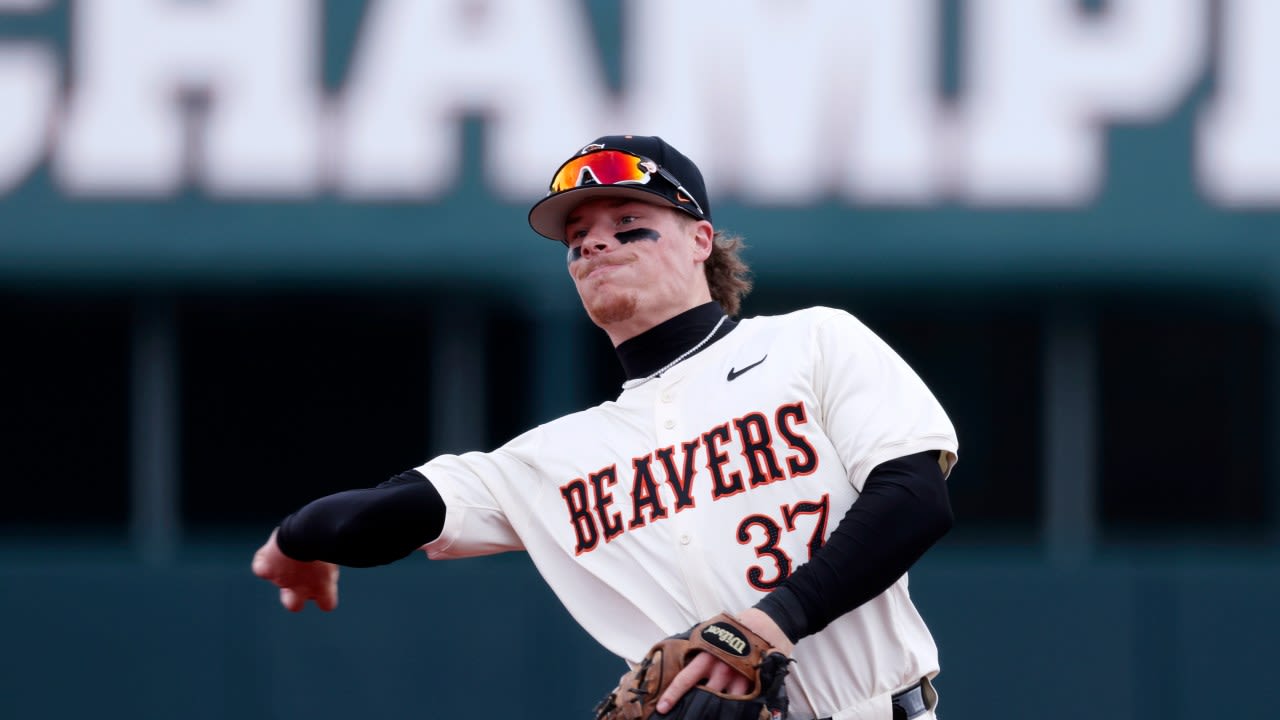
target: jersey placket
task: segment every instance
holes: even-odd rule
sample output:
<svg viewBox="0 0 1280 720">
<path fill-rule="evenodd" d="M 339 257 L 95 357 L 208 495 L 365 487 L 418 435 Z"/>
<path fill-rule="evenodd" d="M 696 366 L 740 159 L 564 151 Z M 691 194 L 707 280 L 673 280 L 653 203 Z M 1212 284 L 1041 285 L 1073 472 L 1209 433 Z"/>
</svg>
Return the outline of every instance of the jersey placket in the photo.
<svg viewBox="0 0 1280 720">
<path fill-rule="evenodd" d="M 669 511 L 670 537 L 674 544 L 673 553 L 692 599 L 697 617 L 704 617 L 725 610 L 710 582 L 712 575 L 706 561 L 705 539 L 700 535 L 696 508 L 675 513 L 675 495 L 668 483 L 662 483 L 659 490 Z M 658 447 L 674 447 L 678 451 L 689 438 L 682 411 L 683 404 L 689 400 L 682 395 L 682 377 L 659 378 L 659 388 L 654 397 L 654 424 Z M 683 467 L 683 457 L 676 458 L 678 467 Z"/>
</svg>

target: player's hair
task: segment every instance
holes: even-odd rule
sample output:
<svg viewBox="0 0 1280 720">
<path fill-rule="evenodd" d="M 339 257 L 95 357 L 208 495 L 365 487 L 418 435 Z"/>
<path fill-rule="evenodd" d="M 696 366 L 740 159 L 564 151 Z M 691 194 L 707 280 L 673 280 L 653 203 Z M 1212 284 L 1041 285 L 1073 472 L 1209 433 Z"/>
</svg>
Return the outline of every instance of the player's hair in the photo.
<svg viewBox="0 0 1280 720">
<path fill-rule="evenodd" d="M 746 246 L 741 236 L 717 229 L 714 233 L 712 251 L 703 265 L 712 299 L 719 303 L 728 316 L 736 317 L 740 310 L 741 302 L 753 287 L 750 268 L 741 256 L 741 252 Z"/>
</svg>

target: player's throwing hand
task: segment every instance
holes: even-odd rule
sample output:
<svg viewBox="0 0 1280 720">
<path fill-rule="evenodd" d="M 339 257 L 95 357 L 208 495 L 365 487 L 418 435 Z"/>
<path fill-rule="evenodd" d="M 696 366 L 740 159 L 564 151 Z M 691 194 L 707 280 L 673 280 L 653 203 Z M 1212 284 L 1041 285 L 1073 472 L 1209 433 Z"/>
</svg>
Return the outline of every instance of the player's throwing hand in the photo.
<svg viewBox="0 0 1280 720">
<path fill-rule="evenodd" d="M 277 532 L 272 533 L 264 545 L 255 552 L 252 564 L 254 574 L 277 585 L 280 589 L 280 603 L 293 613 L 302 610 L 308 600 L 313 600 L 321 610 L 330 611 L 337 607 L 338 599 L 337 585 L 339 570 L 337 565 L 321 561 L 304 562 L 289 558 L 277 546 Z"/>
</svg>

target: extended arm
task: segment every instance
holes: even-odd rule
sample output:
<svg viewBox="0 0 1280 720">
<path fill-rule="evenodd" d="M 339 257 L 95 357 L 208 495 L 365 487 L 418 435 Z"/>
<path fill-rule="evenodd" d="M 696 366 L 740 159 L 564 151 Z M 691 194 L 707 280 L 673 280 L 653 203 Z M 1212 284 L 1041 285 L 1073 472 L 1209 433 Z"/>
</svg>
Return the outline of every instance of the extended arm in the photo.
<svg viewBox="0 0 1280 720">
<path fill-rule="evenodd" d="M 439 536 L 444 521 L 445 505 L 435 487 L 418 471 L 407 471 L 373 488 L 344 491 L 315 500 L 281 522 L 278 537 L 279 548 L 291 558 L 304 561 L 318 560 L 353 567 L 369 567 L 387 564 L 403 558 Z"/>
<path fill-rule="evenodd" d="M 443 526 L 445 507 L 442 499 L 431 483 L 415 470 L 400 474 L 374 488 L 346 491 L 318 499 L 286 518 L 254 556 L 253 569 L 255 574 L 279 586 L 281 603 L 289 610 L 298 611 L 311 599 L 324 611 L 336 608 L 338 566 L 367 567 L 386 564 L 405 557 L 438 536 Z"/>
</svg>

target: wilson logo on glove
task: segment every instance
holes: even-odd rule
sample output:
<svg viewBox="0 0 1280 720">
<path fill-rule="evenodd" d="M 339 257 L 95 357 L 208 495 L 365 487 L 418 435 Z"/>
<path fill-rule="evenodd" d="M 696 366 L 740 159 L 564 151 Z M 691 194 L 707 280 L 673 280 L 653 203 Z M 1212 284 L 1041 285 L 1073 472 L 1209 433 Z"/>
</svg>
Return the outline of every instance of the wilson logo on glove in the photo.
<svg viewBox="0 0 1280 720">
<path fill-rule="evenodd" d="M 703 640 L 725 651 L 744 658 L 748 653 L 750 647 L 748 641 L 740 635 L 731 627 L 721 623 L 715 623 L 706 627 L 702 632 Z"/>
</svg>

